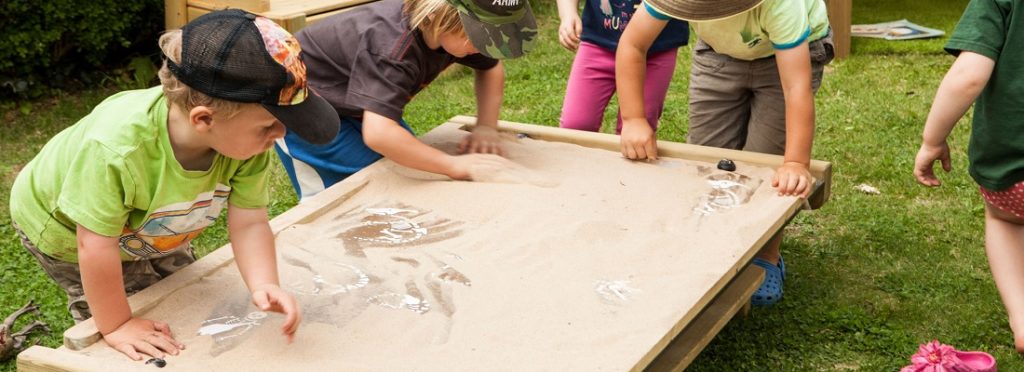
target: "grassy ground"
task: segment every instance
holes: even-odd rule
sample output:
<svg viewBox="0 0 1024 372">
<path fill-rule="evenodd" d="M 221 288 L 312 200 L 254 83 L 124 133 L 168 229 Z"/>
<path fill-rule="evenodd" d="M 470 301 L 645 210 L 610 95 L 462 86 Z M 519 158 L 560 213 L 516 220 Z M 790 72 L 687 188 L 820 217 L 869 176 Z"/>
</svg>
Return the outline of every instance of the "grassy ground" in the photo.
<svg viewBox="0 0 1024 372">
<path fill-rule="evenodd" d="M 935 338 L 963 349 L 988 350 L 998 358 L 1002 371 L 1024 370 L 1024 362 L 1014 353 L 1005 314 L 989 272 L 983 249 L 983 209 L 973 181 L 966 175 L 966 143 L 969 125 L 965 120 L 953 133 L 954 173 L 943 178 L 945 184 L 936 190 L 916 185 L 910 171 L 921 130 L 936 87 L 952 60 L 941 48 L 945 39 L 895 42 L 855 38 L 851 58 L 831 64 L 817 99 L 818 125 L 814 157 L 834 162 L 833 199 L 821 210 L 802 213 L 789 228 L 783 249 L 789 269 L 785 300 L 774 307 L 756 309 L 751 317 L 730 323 L 693 364 L 691 370 L 894 370 L 906 363 L 918 344 Z M 43 307 L 43 317 L 55 330 L 41 341 L 52 348 L 61 343 L 60 331 L 71 325 L 62 292 L 46 278 L 20 246 L 9 223 L 7 204 L 9 189 L 17 172 L 48 138 L 83 115 L 113 89 L 98 88 L 23 105 L 4 104 L 0 124 L 0 312 L 6 315 L 32 298 Z M 509 62 L 503 119 L 556 126 L 572 55 L 557 46 L 553 1 L 533 1 L 542 28 L 541 43 L 527 58 Z M 455 71 L 420 93 L 406 116 L 419 134 L 455 115 L 474 113 L 471 78 L 467 71 Z M 917 23 L 951 32 L 967 1 L 859 0 L 854 2 L 853 23 L 869 23 L 907 18 Z M 686 76 L 689 70 L 688 49 L 683 50 L 659 133 L 661 139 L 684 141 L 686 128 Z M 296 203 L 280 167 L 275 168 L 272 213 L 278 214 Z M 206 233 L 198 243 L 203 254 L 227 242 L 222 224 Z M 879 188 L 881 195 L 865 195 L 853 188 L 863 182 Z M 610 109 L 605 122 L 611 124 L 614 117 Z M 13 362 L 0 365 L 1 369 L 13 369 Z"/>
</svg>

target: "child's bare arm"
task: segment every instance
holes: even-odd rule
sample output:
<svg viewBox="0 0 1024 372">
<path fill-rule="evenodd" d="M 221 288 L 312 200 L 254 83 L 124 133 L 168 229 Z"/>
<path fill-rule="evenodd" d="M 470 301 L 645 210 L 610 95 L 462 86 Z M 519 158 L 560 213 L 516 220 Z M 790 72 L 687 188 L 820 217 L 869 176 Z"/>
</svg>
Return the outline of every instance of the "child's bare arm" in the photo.
<svg viewBox="0 0 1024 372">
<path fill-rule="evenodd" d="M 657 159 L 656 136 L 645 117 L 643 89 L 646 71 L 646 56 L 648 49 L 667 24 L 666 20 L 656 19 L 644 9 L 639 9 L 630 21 L 620 38 L 616 54 L 616 85 L 623 125 L 620 141 L 622 155 L 630 159 Z"/>
<path fill-rule="evenodd" d="M 428 172 L 446 175 L 454 179 L 465 180 L 475 179 L 474 175 L 494 173 L 496 169 L 509 169 L 513 167 L 510 161 L 499 156 L 491 154 L 472 154 L 453 156 L 425 144 L 404 129 L 396 122 L 388 118 L 370 111 L 364 111 L 363 120 L 363 140 L 370 148 L 397 163 L 403 166 Z"/>
<path fill-rule="evenodd" d="M 82 226 L 78 226 L 76 234 L 79 247 L 79 264 L 84 292 L 98 330 L 111 347 L 123 353 L 133 360 L 142 360 L 140 353 L 163 359 L 165 353 L 176 355 L 185 346 L 174 339 L 167 324 L 150 320 L 133 317 L 125 293 L 120 256 L 116 237 L 108 237 L 97 234 Z"/>
<path fill-rule="evenodd" d="M 269 225 L 265 208 L 246 209 L 229 205 L 228 214 L 228 222 L 229 236 L 236 262 L 242 277 L 251 293 L 253 303 L 262 310 L 283 313 L 286 318 L 282 328 L 282 332 L 291 342 L 301 321 L 301 315 L 298 305 L 293 296 L 280 288 L 276 259 L 274 238 Z"/>
<path fill-rule="evenodd" d="M 789 195 L 807 197 L 812 190 L 813 178 L 809 171 L 815 124 L 814 119 L 814 101 L 811 80 L 811 61 L 808 44 L 805 42 L 795 47 L 782 50 L 776 50 L 775 54 L 785 101 L 785 112 L 786 144 L 784 154 L 784 164 L 777 170 L 772 183 L 778 190 L 781 195 Z"/>
<path fill-rule="evenodd" d="M 497 129 L 497 123 L 503 98 L 505 77 L 503 65 L 500 60 L 495 66 L 487 70 L 475 70 L 475 91 L 477 99 L 477 125 L 469 136 L 467 136 L 460 142 L 459 151 L 463 153 L 479 153 L 503 155 L 504 151 Z"/>
<path fill-rule="evenodd" d="M 945 76 L 938 89 L 925 124 L 921 146 L 915 160 L 914 175 L 921 184 L 938 187 L 941 183 L 933 172 L 934 161 L 940 161 L 945 171 L 951 171 L 951 165 L 947 138 L 957 122 L 966 112 L 987 84 L 995 65 L 995 61 L 980 54 L 964 51 L 958 57 Z"/>
<path fill-rule="evenodd" d="M 579 15 L 578 0 L 557 0 L 557 6 L 560 20 L 559 33 L 559 41 L 562 46 L 570 50 L 576 50 L 578 47 L 582 30 L 582 23 Z"/>
</svg>

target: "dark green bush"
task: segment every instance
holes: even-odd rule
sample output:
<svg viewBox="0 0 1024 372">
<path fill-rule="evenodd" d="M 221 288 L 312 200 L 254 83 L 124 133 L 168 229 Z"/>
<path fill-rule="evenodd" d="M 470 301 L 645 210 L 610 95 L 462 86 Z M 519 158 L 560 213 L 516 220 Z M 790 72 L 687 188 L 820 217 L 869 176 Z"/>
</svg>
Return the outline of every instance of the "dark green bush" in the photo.
<svg viewBox="0 0 1024 372">
<path fill-rule="evenodd" d="M 157 56 L 156 40 L 163 27 L 163 0 L 88 0 L 0 0 L 0 16 L 4 30 L 0 37 L 0 98 L 22 98 L 39 96 L 52 88 L 63 88 L 75 83 L 93 83 L 104 77 L 103 70 L 126 65 L 134 57 L 141 55 Z"/>
</svg>

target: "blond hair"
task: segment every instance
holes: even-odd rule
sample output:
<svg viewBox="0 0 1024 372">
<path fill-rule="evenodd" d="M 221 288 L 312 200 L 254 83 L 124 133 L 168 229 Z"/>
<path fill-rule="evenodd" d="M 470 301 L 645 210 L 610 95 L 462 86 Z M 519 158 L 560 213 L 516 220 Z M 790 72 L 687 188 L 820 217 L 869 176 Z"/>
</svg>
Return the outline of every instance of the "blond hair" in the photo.
<svg viewBox="0 0 1024 372">
<path fill-rule="evenodd" d="M 431 37 L 436 37 L 445 33 L 449 33 L 460 36 L 466 34 L 457 9 L 445 0 L 405 0 L 403 10 L 409 21 L 410 28 L 415 29 L 420 28 L 420 30 Z"/>
<path fill-rule="evenodd" d="M 197 106 L 204 106 L 212 108 L 214 112 L 227 118 L 232 117 L 242 110 L 245 103 L 215 98 L 193 89 L 178 80 L 168 67 L 166 59 L 158 72 L 158 75 L 169 107 L 179 107 L 187 113 Z M 181 59 L 182 39 L 182 30 L 173 30 L 160 36 L 159 45 L 165 58 L 171 60 L 175 63 L 179 63 Z"/>
</svg>

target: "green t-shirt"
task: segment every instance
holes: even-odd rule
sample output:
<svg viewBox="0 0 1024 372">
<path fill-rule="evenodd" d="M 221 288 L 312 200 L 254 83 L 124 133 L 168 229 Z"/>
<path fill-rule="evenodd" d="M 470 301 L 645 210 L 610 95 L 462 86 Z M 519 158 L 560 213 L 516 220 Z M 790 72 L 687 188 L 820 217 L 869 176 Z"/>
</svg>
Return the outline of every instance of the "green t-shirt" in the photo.
<svg viewBox="0 0 1024 372">
<path fill-rule="evenodd" d="M 762 4 L 745 12 L 726 18 L 709 21 L 689 21 L 696 35 L 710 46 L 718 53 L 742 60 L 751 60 L 773 56 L 776 49 L 784 50 L 795 47 L 806 41 L 814 41 L 826 37 L 829 31 L 827 12 L 823 0 L 765 0 Z M 668 16 L 649 5 L 645 6 L 655 18 L 666 20 Z"/>
<path fill-rule="evenodd" d="M 88 115 L 52 138 L 18 175 L 11 192 L 11 216 L 41 252 L 62 261 L 77 262 L 76 225 L 80 225 L 100 235 L 118 237 L 122 260 L 127 261 L 157 257 L 184 246 L 219 217 L 225 201 L 242 208 L 261 208 L 269 204 L 268 179 L 269 151 L 244 161 L 234 160 L 218 154 L 207 171 L 187 171 L 177 162 L 170 144 L 167 127 L 168 107 L 160 86 L 149 89 L 123 92 L 113 95 L 100 104 Z"/>
<path fill-rule="evenodd" d="M 1024 26 L 1020 21 L 1024 16 L 1024 7 L 1016 7 L 1021 3 L 1011 0 L 971 0 L 945 47 L 951 54 L 958 55 L 960 51 L 968 51 L 988 57 L 996 62 L 990 79 L 975 102 L 971 136 L 969 148 L 970 174 L 979 185 L 991 190 L 1004 190 L 1024 179 L 1024 78 L 1024 49 L 1012 45 L 1024 45 Z"/>
</svg>

